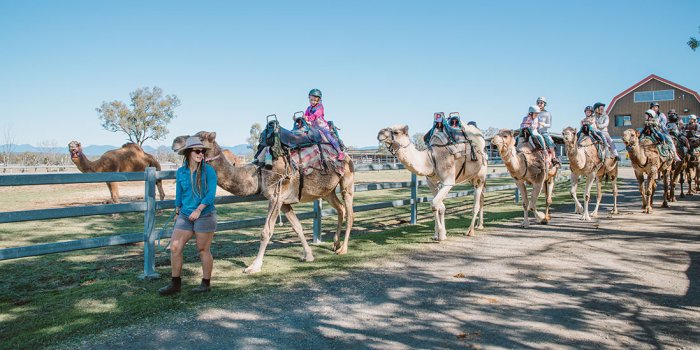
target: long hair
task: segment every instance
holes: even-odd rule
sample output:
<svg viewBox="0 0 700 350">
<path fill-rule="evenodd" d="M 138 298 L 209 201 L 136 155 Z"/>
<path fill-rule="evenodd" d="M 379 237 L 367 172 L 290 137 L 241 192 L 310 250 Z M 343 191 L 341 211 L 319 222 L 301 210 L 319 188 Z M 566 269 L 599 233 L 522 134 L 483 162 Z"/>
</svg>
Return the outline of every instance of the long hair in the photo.
<svg viewBox="0 0 700 350">
<path fill-rule="evenodd" d="M 197 197 L 203 197 L 203 193 L 208 192 L 208 184 L 202 180 L 202 175 L 204 171 L 205 160 L 203 159 L 195 170 L 194 173 L 190 171 L 190 179 L 191 181 L 193 194 Z M 187 166 L 189 169 L 189 159 L 193 149 L 187 149 L 184 154 L 183 166 Z M 204 188 L 204 190 L 201 189 Z"/>
</svg>

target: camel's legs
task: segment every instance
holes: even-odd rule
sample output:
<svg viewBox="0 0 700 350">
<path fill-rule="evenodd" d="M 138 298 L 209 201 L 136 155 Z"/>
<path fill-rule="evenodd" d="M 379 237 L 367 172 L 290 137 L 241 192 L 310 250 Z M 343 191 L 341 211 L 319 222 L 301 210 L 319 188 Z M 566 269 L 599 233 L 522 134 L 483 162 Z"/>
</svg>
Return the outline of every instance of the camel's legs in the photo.
<svg viewBox="0 0 700 350">
<path fill-rule="evenodd" d="M 443 187 L 439 189 L 432 200 L 431 205 L 434 215 L 437 228 L 437 237 L 432 238 L 440 241 L 446 239 L 446 230 L 444 217 L 446 208 L 443 202 L 444 199 L 449 192 L 453 186 L 451 185 L 443 185 Z"/>
<path fill-rule="evenodd" d="M 545 180 L 545 203 L 546 207 L 545 210 L 544 219 L 540 222 L 543 224 L 547 224 L 551 220 L 550 209 L 553 201 L 554 177 Z"/>
<path fill-rule="evenodd" d="M 664 187 L 663 192 L 663 198 L 662 207 L 665 208 L 669 207 L 668 202 L 671 195 L 670 191 L 672 187 L 669 182 L 670 175 L 670 171 L 661 171 L 661 175 L 663 178 L 663 183 Z"/>
<path fill-rule="evenodd" d="M 291 205 L 287 204 L 283 204 L 280 209 L 284 213 L 290 224 L 293 230 L 298 236 L 301 242 L 303 249 L 303 255 L 301 261 L 309 262 L 314 261 L 314 257 L 311 249 L 307 241 L 303 232 L 303 228 Z"/>
<path fill-rule="evenodd" d="M 111 200 L 113 204 L 118 204 L 119 202 L 120 204 L 118 183 L 116 182 L 107 182 L 107 185 L 110 192 Z"/>
<path fill-rule="evenodd" d="M 159 193 L 160 200 L 164 200 L 165 196 L 164 191 L 162 185 L 162 180 L 158 180 L 156 183 L 157 188 Z"/>
<path fill-rule="evenodd" d="M 263 263 L 264 254 L 274 231 L 275 223 L 281 209 L 282 203 L 281 198 L 272 198 L 269 202 L 268 212 L 263 230 L 261 236 L 261 240 L 258 253 L 252 264 L 244 270 L 244 273 L 256 273 L 260 271 Z"/>
<path fill-rule="evenodd" d="M 608 177 L 610 178 L 610 180 L 612 183 L 612 187 L 614 206 L 613 204 L 612 214 L 618 214 L 617 198 L 618 196 L 617 177 L 616 175 L 612 175 Z"/>
<path fill-rule="evenodd" d="M 540 222 L 545 219 L 545 215 L 537 210 L 537 200 L 544 186 L 546 186 L 546 179 L 541 183 L 537 184 L 533 184 L 530 201 L 529 202 L 529 210 L 533 211 L 534 214 L 537 220 Z"/>
<path fill-rule="evenodd" d="M 480 198 L 480 203 L 479 220 L 478 224 L 477 229 L 483 229 L 484 227 L 484 222 L 483 218 L 484 210 L 485 197 L 485 193 L 484 188 L 485 190 L 486 183 L 484 182 L 482 186 L 482 190 Z"/>
<path fill-rule="evenodd" d="M 648 213 L 647 208 L 648 202 L 647 204 L 647 199 L 645 187 L 645 184 L 644 173 L 635 171 L 635 176 L 638 182 L 638 186 L 640 194 L 642 198 L 642 210 L 644 213 Z"/>
<path fill-rule="evenodd" d="M 583 214 L 583 208 L 580 203 L 577 197 L 577 191 L 579 176 L 578 176 L 572 172 L 570 176 L 571 186 L 570 194 L 574 200 L 575 204 L 575 214 Z"/>
<path fill-rule="evenodd" d="M 346 229 L 343 244 L 340 250 L 335 252 L 338 254 L 347 254 L 348 248 L 349 240 L 354 221 L 354 212 L 353 208 L 354 194 L 354 184 L 353 173 L 350 173 L 350 177 L 348 177 L 346 172 L 346 175 L 341 178 L 341 193 L 345 205 L 346 221 Z"/>
<path fill-rule="evenodd" d="M 524 214 L 524 219 L 522 223 L 521 222 L 521 227 L 525 228 L 529 227 L 529 199 L 527 195 L 527 190 L 524 182 L 522 181 L 516 181 L 516 186 L 517 186 L 519 191 L 520 191 L 522 203 Z"/>
<path fill-rule="evenodd" d="M 474 188 L 474 197 L 475 195 L 474 203 L 473 214 L 471 222 L 469 228 L 467 232 L 467 236 L 474 236 L 474 230 L 475 224 L 479 214 L 483 210 L 481 206 L 482 202 L 481 197 L 483 193 L 483 182 L 479 181 Z"/>
<path fill-rule="evenodd" d="M 341 247 L 340 238 L 340 233 L 345 215 L 345 208 L 336 195 L 335 191 L 331 191 L 324 199 L 337 211 L 338 219 L 336 232 L 334 236 L 334 241 L 332 249 L 335 252 L 339 251 Z"/>
<path fill-rule="evenodd" d="M 591 187 L 592 189 L 593 182 L 596 178 L 595 173 L 586 175 L 586 181 L 584 195 L 584 211 L 581 220 L 590 221 L 591 217 L 589 213 L 590 193 Z M 598 190 L 600 191 L 600 182 L 598 183 Z M 600 198 L 600 193 L 598 191 L 598 198 Z M 597 206 L 596 209 L 597 212 Z"/>
<path fill-rule="evenodd" d="M 591 213 L 591 217 L 597 217 L 598 213 L 598 212 L 602 198 L 602 183 L 601 181 L 604 176 L 605 175 L 597 176 L 594 174 L 591 176 L 596 176 L 596 186 L 597 190 L 596 197 L 596 205 L 593 212 Z"/>
</svg>

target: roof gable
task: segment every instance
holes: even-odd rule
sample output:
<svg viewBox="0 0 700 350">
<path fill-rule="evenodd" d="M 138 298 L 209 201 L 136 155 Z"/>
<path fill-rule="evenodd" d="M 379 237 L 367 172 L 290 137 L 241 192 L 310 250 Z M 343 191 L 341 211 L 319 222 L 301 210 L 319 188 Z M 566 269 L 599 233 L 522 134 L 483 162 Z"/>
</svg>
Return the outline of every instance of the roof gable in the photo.
<svg viewBox="0 0 700 350">
<path fill-rule="evenodd" d="M 644 84 L 654 79 L 678 89 L 686 92 L 694 96 L 699 103 L 700 101 L 700 95 L 695 91 L 670 81 L 655 75 L 656 74 L 652 74 L 615 96 L 609 104 L 606 110 L 606 113 L 610 113 L 616 102 L 620 99 Z"/>
</svg>

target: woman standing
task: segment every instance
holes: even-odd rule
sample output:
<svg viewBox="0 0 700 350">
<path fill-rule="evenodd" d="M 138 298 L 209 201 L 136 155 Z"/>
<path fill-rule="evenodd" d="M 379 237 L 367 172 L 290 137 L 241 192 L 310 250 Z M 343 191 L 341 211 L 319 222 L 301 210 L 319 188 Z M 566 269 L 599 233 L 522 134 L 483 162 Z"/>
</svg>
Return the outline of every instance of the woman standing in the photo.
<svg viewBox="0 0 700 350">
<path fill-rule="evenodd" d="M 158 290 L 159 295 L 171 295 L 181 291 L 181 275 L 183 260 L 183 249 L 185 245 L 194 234 L 196 240 L 196 244 L 202 264 L 203 276 L 200 286 L 194 288 L 191 292 L 200 293 L 210 291 L 210 282 L 213 266 L 213 257 L 210 251 L 210 247 L 216 228 L 217 220 L 214 202 L 217 183 L 217 176 L 215 170 L 204 161 L 205 150 L 209 147 L 204 146 L 197 136 L 187 138 L 185 146 L 178 153 L 184 156 L 183 166 L 177 170 L 176 181 L 176 189 L 175 212 L 177 217 L 171 240 L 171 255 L 172 279 L 170 284 Z"/>
</svg>

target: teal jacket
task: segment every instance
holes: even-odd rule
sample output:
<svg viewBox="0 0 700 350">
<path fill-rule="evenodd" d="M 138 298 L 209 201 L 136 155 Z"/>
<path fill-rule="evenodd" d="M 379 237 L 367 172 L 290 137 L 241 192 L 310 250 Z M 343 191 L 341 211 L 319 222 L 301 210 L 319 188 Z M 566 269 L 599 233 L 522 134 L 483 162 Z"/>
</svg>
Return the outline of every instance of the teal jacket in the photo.
<svg viewBox="0 0 700 350">
<path fill-rule="evenodd" d="M 197 174 L 196 171 L 191 176 L 188 163 L 184 163 L 186 164 L 178 169 L 176 175 L 176 193 L 175 206 L 179 208 L 182 215 L 189 216 L 201 204 L 207 205 L 200 214 L 203 215 L 215 211 L 214 202 L 217 185 L 217 176 L 213 167 L 208 164 L 204 164 L 204 173 L 202 177 L 202 193 L 196 193 L 193 189 L 193 185 L 192 180 L 196 181 Z"/>
</svg>

